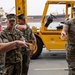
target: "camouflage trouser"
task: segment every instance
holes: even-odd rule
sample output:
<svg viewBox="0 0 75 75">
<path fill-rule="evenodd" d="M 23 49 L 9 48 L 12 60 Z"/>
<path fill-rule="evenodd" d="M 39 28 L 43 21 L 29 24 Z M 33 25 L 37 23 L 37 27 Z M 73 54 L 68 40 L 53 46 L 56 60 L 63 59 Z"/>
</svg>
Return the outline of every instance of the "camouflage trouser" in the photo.
<svg viewBox="0 0 75 75">
<path fill-rule="evenodd" d="M 5 75 L 6 72 L 5 67 L 4 65 L 0 65 L 0 75 Z"/>
<path fill-rule="evenodd" d="M 27 52 L 25 51 L 20 53 L 22 53 L 22 60 L 23 58 L 22 63 L 22 75 L 27 75 L 28 73 L 29 66 L 30 60 L 30 52 Z"/>
<path fill-rule="evenodd" d="M 21 75 L 21 62 L 18 62 L 14 64 L 10 63 L 12 64 L 6 64 L 6 74 L 4 75 Z"/>
<path fill-rule="evenodd" d="M 68 64 L 69 71 L 69 75 L 75 75 L 75 45 L 71 44 L 69 46 L 68 44 L 66 48 L 67 52 L 66 57 Z"/>
</svg>

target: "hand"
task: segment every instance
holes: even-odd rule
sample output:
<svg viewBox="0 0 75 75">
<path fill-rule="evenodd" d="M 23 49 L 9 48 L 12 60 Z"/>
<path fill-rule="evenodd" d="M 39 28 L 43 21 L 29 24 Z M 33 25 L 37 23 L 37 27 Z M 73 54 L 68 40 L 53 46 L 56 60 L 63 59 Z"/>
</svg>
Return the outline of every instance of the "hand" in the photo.
<svg viewBox="0 0 75 75">
<path fill-rule="evenodd" d="M 36 45 L 33 45 L 32 48 L 33 52 L 36 48 Z"/>
<path fill-rule="evenodd" d="M 21 47 L 26 46 L 24 47 L 28 47 L 25 41 L 21 41 L 17 40 L 16 42 L 16 46 Z"/>
<path fill-rule="evenodd" d="M 33 55 L 35 48 L 36 50 L 36 45 L 34 45 L 30 43 L 25 43 L 30 46 L 31 46 L 30 55 L 31 57 Z"/>
<path fill-rule="evenodd" d="M 66 36 L 66 34 L 67 33 L 63 32 L 61 34 L 61 40 L 64 40 Z"/>
<path fill-rule="evenodd" d="M 30 52 L 30 56 L 32 56 L 33 55 L 36 48 L 35 44 L 34 46 L 33 44 L 31 51 Z"/>
<path fill-rule="evenodd" d="M 34 45 L 30 43 L 25 43 L 30 46 L 31 46 L 31 50 L 35 51 L 34 50 L 36 49 L 36 45 Z"/>
</svg>

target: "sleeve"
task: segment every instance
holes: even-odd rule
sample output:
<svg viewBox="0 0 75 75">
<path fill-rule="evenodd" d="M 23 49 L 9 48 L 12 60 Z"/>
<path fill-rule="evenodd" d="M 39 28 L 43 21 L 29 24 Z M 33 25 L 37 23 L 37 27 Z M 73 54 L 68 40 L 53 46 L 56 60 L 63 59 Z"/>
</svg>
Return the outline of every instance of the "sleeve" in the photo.
<svg viewBox="0 0 75 75">
<path fill-rule="evenodd" d="M 4 75 L 5 71 L 5 54 L 0 54 L 0 75 Z"/>
<path fill-rule="evenodd" d="M 35 36 L 33 32 L 31 36 L 32 37 L 34 37 Z"/>
<path fill-rule="evenodd" d="M 0 34 L 0 43 L 4 42 L 2 41 L 1 32 Z"/>
<path fill-rule="evenodd" d="M 16 24 L 15 27 L 16 29 L 19 24 Z"/>
<path fill-rule="evenodd" d="M 32 40 L 35 35 L 34 34 L 32 31 L 32 30 L 29 26 L 29 28 L 30 40 Z"/>
<path fill-rule="evenodd" d="M 4 75 L 5 71 L 4 73 L 5 69 L 5 54 L 3 53 L 1 54 L 0 52 L 0 75 Z M 0 43 L 2 43 L 3 42 L 1 38 L 1 34 L 0 36 Z"/>
<path fill-rule="evenodd" d="M 21 40 L 25 40 L 25 39 L 22 35 Z"/>
<path fill-rule="evenodd" d="M 0 37 L 0 43 L 2 43 L 2 39 Z"/>
<path fill-rule="evenodd" d="M 32 40 L 33 34 L 31 28 L 30 30 L 31 34 L 30 32 L 30 37 Z"/>
<path fill-rule="evenodd" d="M 69 28 L 69 23 L 70 25 L 69 21 L 70 20 L 66 21 L 65 20 L 63 27 L 64 28 Z"/>
<path fill-rule="evenodd" d="M 20 39 L 21 40 L 25 40 L 24 36 L 23 38 L 23 34 L 19 29 Z"/>
</svg>

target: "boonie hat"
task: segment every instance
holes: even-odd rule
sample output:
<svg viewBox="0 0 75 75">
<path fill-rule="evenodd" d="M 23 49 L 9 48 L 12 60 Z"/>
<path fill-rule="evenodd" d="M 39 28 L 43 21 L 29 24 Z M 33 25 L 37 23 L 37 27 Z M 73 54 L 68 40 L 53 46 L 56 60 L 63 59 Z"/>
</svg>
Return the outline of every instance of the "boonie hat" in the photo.
<svg viewBox="0 0 75 75">
<path fill-rule="evenodd" d="M 18 19 L 24 19 L 27 18 L 23 15 L 25 14 L 20 14 L 16 17 L 18 17 Z"/>
<path fill-rule="evenodd" d="M 6 16 L 8 20 L 16 20 L 16 15 L 14 14 L 7 14 L 7 16 Z"/>
</svg>

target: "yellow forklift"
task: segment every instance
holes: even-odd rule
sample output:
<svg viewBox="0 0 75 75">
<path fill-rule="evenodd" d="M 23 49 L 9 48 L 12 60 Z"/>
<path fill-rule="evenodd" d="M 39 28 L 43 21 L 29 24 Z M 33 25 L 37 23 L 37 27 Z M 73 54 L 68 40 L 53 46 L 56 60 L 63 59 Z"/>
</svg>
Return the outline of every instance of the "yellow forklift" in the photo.
<svg viewBox="0 0 75 75">
<path fill-rule="evenodd" d="M 50 5 L 56 5 L 54 4 L 61 5 L 65 5 L 65 19 L 68 18 L 68 14 L 70 13 L 70 18 L 74 17 L 73 16 L 72 11 L 72 7 L 74 7 L 75 5 L 75 0 L 47 0 L 47 2 L 45 4 L 44 10 L 42 16 L 42 18 L 40 22 L 41 22 L 41 27 L 39 29 L 35 27 L 32 27 L 32 30 L 36 37 L 37 41 L 36 50 L 35 49 L 34 53 L 31 58 L 34 59 L 39 58 L 37 57 L 41 54 L 43 47 L 47 48 L 45 49 L 50 51 L 51 50 L 65 50 L 66 42 L 67 37 L 63 42 L 60 37 L 62 28 L 62 25 L 57 27 L 56 30 L 52 29 L 48 29 L 48 27 L 53 20 L 54 17 L 55 19 L 55 16 L 54 15 L 50 15 L 47 19 L 46 15 L 47 16 L 48 9 Z M 15 0 L 16 10 L 16 15 L 23 13 L 24 13 L 26 17 L 27 17 L 27 5 L 27 0 Z M 26 19 L 27 24 L 28 22 L 28 18 L 27 18 Z M 70 11 L 69 13 L 69 9 L 70 7 Z"/>
</svg>

